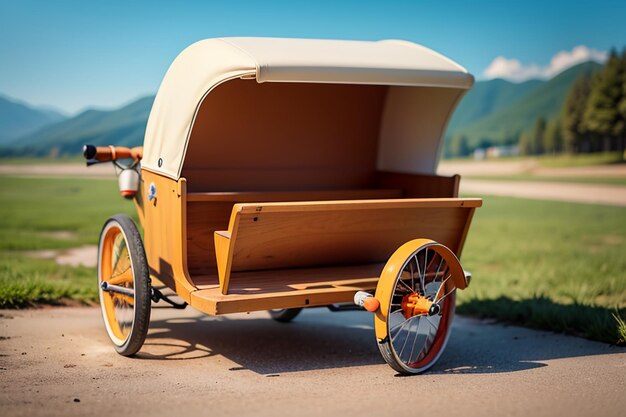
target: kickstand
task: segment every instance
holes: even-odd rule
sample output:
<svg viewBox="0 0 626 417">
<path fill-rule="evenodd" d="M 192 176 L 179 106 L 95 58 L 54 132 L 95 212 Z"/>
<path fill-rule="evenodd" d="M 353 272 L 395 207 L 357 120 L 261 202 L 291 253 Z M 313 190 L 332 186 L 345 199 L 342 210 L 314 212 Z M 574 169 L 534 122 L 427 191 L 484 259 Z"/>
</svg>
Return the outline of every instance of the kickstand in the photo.
<svg viewBox="0 0 626 417">
<path fill-rule="evenodd" d="M 160 290 L 156 288 L 151 286 L 151 299 L 156 303 L 162 300 L 169 304 L 176 309 L 185 309 L 188 305 L 186 302 L 178 303 L 172 300 L 167 296 L 163 295 L 163 294 Z"/>
</svg>

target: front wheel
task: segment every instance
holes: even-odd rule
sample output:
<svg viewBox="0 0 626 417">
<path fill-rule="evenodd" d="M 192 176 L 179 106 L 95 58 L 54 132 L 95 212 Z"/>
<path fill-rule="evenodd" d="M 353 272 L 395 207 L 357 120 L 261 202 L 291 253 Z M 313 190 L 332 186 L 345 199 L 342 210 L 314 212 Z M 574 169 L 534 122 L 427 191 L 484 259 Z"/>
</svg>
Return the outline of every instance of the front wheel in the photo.
<svg viewBox="0 0 626 417">
<path fill-rule="evenodd" d="M 150 281 L 146 257 L 142 242 L 141 236 L 134 222 L 126 215 L 115 215 L 108 219 L 103 228 L 99 239 L 98 272 L 99 298 L 103 317 L 106 330 L 117 352 L 124 356 L 134 355 L 142 347 L 147 334 L 150 317 Z"/>
<path fill-rule="evenodd" d="M 379 350 L 387 363 L 395 370 L 403 374 L 416 374 L 424 372 L 432 367 L 440 357 L 444 350 L 449 337 L 455 308 L 455 293 L 457 288 L 464 289 L 468 284 L 459 260 L 449 248 L 430 240 L 418 239 L 406 243 L 395 252 L 386 264 L 378 284 L 375 297 L 380 303 L 380 307 L 375 316 L 375 327 Z"/>
</svg>

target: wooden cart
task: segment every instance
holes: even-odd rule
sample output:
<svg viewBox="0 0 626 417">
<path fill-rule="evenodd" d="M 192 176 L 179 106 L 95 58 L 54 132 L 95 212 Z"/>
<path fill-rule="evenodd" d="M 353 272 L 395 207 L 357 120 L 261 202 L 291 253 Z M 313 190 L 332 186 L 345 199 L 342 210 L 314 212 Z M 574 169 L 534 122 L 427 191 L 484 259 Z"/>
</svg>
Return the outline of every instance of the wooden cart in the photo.
<svg viewBox="0 0 626 417">
<path fill-rule="evenodd" d="M 248 38 L 229 38 L 200 41 L 181 53 L 168 70 L 157 95 L 148 121 L 143 148 L 85 146 L 84 155 L 93 162 L 113 161 L 119 168 L 120 192 L 135 201 L 144 233 L 142 238 L 131 218 L 115 215 L 106 222 L 100 236 L 98 273 L 101 305 L 107 332 L 120 355 L 134 355 L 142 346 L 148 329 L 151 300 L 173 302 L 150 284 L 155 279 L 174 290 L 186 303 L 210 315 L 267 310 L 279 321 L 291 321 L 302 308 L 354 303 L 374 313 L 375 334 L 383 358 L 400 373 L 420 373 L 433 366 L 445 348 L 454 312 L 456 289 L 465 289 L 469 281 L 458 260 L 474 213 L 482 200 L 458 198 L 459 176 L 446 177 L 435 174 L 446 123 L 463 94 L 473 85 L 473 77 L 454 62 L 422 46 L 402 41 L 367 42 Z"/>
</svg>

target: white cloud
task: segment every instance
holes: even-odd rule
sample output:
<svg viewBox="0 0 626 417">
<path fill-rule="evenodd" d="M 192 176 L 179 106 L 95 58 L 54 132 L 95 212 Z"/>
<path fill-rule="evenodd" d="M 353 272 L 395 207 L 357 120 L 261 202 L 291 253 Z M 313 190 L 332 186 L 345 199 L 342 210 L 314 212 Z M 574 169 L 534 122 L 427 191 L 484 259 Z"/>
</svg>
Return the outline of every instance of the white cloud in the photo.
<svg viewBox="0 0 626 417">
<path fill-rule="evenodd" d="M 601 51 L 582 45 L 574 47 L 571 51 L 560 51 L 552 57 L 549 64 L 545 66 L 540 66 L 536 64 L 522 64 L 518 59 L 508 59 L 502 56 L 496 57 L 484 71 L 483 75 L 485 79 L 502 78 L 512 81 L 519 82 L 535 78 L 547 79 L 577 64 L 588 61 L 605 62 L 608 56 L 607 52 Z"/>
</svg>

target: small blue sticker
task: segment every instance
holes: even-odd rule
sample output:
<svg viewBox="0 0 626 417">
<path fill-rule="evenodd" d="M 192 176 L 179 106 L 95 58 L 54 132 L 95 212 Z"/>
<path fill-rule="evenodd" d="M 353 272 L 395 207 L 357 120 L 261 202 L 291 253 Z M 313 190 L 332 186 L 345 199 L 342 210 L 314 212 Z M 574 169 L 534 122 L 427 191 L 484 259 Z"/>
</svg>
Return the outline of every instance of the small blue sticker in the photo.
<svg viewBox="0 0 626 417">
<path fill-rule="evenodd" d="M 148 197 L 149 201 L 151 201 L 156 198 L 156 187 L 154 183 L 151 183 L 149 187 Z"/>
</svg>

